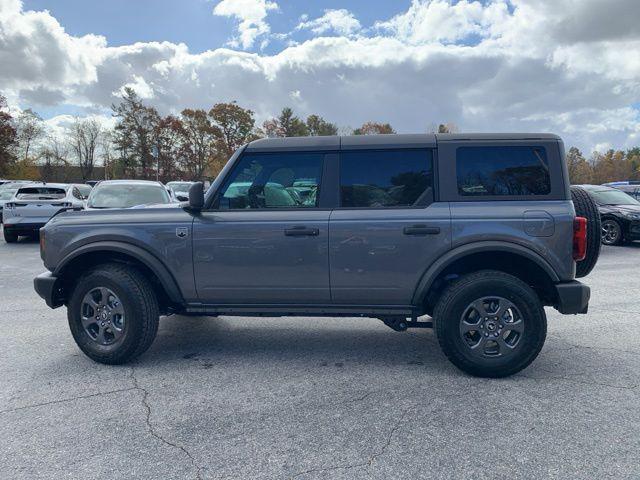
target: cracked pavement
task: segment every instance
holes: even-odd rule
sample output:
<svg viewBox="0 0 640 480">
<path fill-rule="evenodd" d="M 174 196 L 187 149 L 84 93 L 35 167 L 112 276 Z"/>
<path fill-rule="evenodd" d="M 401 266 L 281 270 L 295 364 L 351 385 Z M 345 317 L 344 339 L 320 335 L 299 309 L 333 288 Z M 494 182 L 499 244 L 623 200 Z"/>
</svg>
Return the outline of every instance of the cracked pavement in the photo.
<svg viewBox="0 0 640 480">
<path fill-rule="evenodd" d="M 149 352 L 130 365 L 111 367 L 93 363 L 80 353 L 68 332 L 65 309 L 49 310 L 32 289 L 32 278 L 43 270 L 36 242 L 0 243 L 0 478 L 25 479 L 72 478 L 95 479 L 129 478 L 198 479 L 370 479 L 442 478 L 446 479 L 639 478 L 640 410 L 640 244 L 604 249 L 597 268 L 585 281 L 593 288 L 590 312 L 584 316 L 563 316 L 548 308 L 549 334 L 541 356 L 528 368 L 514 377 L 498 380 L 475 379 L 458 372 L 441 354 L 434 335 L 429 329 L 398 333 L 371 319 L 241 318 L 190 318 L 175 316 L 162 319 L 158 337 Z"/>
</svg>

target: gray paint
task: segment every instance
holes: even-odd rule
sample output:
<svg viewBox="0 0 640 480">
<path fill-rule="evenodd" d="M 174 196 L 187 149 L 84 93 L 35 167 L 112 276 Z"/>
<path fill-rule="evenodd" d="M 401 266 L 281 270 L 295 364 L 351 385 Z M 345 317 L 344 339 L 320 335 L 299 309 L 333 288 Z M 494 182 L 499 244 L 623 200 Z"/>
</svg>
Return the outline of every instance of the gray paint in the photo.
<svg viewBox="0 0 640 480">
<path fill-rule="evenodd" d="M 568 192 L 562 142 L 554 135 L 537 134 L 430 135 L 426 134 L 349 137 L 314 137 L 258 140 L 237 151 L 207 192 L 204 212 L 193 212 L 174 206 L 155 208 L 97 211 L 59 215 L 46 225 L 45 267 L 58 273 L 66 261 L 81 252 L 103 248 L 119 248 L 144 257 L 161 273 L 163 283 L 178 285 L 185 312 L 347 314 L 390 311 L 416 312 L 436 276 L 452 262 L 476 252 L 509 251 L 538 263 L 553 283 L 573 280 L 572 240 L 574 211 Z M 412 208 L 353 209 L 337 208 L 337 170 L 339 149 L 415 148 L 438 148 L 434 156 L 437 179 L 435 203 Z M 299 151 L 327 151 L 320 208 L 310 209 L 217 211 L 210 209 L 215 195 L 244 151 Z M 544 145 L 551 165 L 552 195 L 542 198 L 512 199 L 458 198 L 451 180 L 456 174 L 452 155 L 458 145 L 474 142 L 483 145 Z M 286 236 L 284 230 L 298 227 L 317 229 L 316 236 Z M 431 229 L 430 235 L 407 235 L 405 229 L 415 227 Z M 178 230 L 188 235 L 178 236 Z"/>
</svg>

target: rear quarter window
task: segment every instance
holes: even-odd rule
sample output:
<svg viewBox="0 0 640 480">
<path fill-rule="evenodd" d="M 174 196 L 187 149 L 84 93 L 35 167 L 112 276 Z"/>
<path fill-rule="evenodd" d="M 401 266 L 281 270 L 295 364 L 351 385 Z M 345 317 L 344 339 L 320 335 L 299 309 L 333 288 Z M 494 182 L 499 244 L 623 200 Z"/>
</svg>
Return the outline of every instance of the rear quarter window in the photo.
<svg viewBox="0 0 640 480">
<path fill-rule="evenodd" d="M 544 147 L 524 146 L 480 146 L 476 147 L 461 147 L 456 150 L 457 191 L 459 195 L 467 197 L 498 196 L 515 196 L 548 195 L 551 191 L 551 184 L 547 157 Z"/>
</svg>

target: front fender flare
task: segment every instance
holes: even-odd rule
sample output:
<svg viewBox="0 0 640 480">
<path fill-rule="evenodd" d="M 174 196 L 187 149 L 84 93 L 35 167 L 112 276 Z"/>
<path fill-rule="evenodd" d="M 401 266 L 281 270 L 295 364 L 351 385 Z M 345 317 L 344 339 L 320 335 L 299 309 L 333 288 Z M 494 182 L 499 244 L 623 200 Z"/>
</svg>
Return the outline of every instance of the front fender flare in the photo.
<svg viewBox="0 0 640 480">
<path fill-rule="evenodd" d="M 412 300 L 412 305 L 422 305 L 434 281 L 442 271 L 454 262 L 466 256 L 477 253 L 486 252 L 506 252 L 516 254 L 534 262 L 541 267 L 554 283 L 561 281 L 557 274 L 551 266 L 541 255 L 526 247 L 517 244 L 499 241 L 482 241 L 462 245 L 453 249 L 442 256 L 427 268 L 414 292 Z"/>
<path fill-rule="evenodd" d="M 163 263 L 153 254 L 142 248 L 129 243 L 117 241 L 99 241 L 82 245 L 71 252 L 60 261 L 53 272 L 53 276 L 58 276 L 71 261 L 83 255 L 93 252 L 117 252 L 134 258 L 146 266 L 155 274 L 172 302 L 177 303 L 184 303 L 184 297 L 178 285 L 173 276 Z"/>
</svg>

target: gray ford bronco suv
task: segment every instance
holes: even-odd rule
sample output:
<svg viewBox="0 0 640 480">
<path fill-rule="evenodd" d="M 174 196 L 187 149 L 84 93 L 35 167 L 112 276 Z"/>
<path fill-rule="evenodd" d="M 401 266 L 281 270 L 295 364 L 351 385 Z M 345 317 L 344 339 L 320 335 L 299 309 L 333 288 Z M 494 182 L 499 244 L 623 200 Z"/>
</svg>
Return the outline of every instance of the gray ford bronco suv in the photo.
<svg viewBox="0 0 640 480">
<path fill-rule="evenodd" d="M 586 313 L 590 290 L 574 278 L 588 274 L 599 254 L 599 215 L 586 192 L 570 189 L 561 139 L 549 134 L 428 134 L 260 139 L 243 146 L 233 156 L 205 195 L 201 183 L 192 185 L 187 203 L 144 208 L 60 213 L 41 229 L 41 256 L 48 271 L 35 278 L 35 289 L 52 309 L 66 304 L 71 332 L 80 349 L 93 360 L 109 364 L 125 363 L 146 351 L 155 338 L 160 315 L 330 316 L 379 318 L 398 332 L 413 327 L 433 327 L 444 354 L 459 368 L 473 375 L 492 377 L 508 376 L 528 366 L 540 352 L 546 337 L 545 305 L 567 314 Z"/>
</svg>

